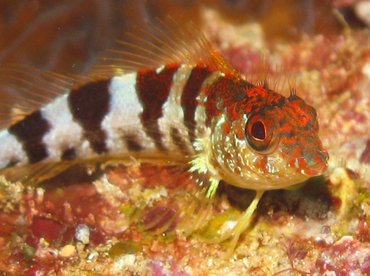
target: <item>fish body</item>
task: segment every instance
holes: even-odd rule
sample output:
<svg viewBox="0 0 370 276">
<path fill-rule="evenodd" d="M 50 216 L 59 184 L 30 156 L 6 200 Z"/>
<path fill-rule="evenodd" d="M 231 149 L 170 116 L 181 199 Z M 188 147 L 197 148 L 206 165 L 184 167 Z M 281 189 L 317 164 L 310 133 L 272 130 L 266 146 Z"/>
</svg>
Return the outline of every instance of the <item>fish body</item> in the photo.
<svg viewBox="0 0 370 276">
<path fill-rule="evenodd" d="M 155 157 L 166 156 L 170 159 L 184 156 L 189 157 L 194 154 L 190 136 L 195 134 L 195 124 L 190 123 L 195 113 L 192 103 L 201 90 L 200 86 L 192 90 L 188 87 L 199 80 L 198 74 L 202 79 L 195 85 L 202 85 L 205 80 L 212 72 L 205 67 L 194 67 L 186 65 L 169 65 L 165 67 L 119 75 L 84 84 L 57 98 L 40 109 L 35 111 L 23 119 L 0 132 L 0 141 L 2 145 L 0 149 L 1 167 L 26 165 L 31 163 L 80 159 L 89 159 L 104 155 L 111 156 L 128 156 Z"/>
<path fill-rule="evenodd" d="M 286 97 L 270 89 L 265 83 L 252 84 L 232 68 L 202 35 L 191 25 L 186 28 L 175 24 L 158 21 L 159 27 L 154 26 L 142 35 L 131 36 L 135 42 L 120 42 L 125 50 L 112 50 L 113 57 L 103 58 L 110 63 L 97 66 L 97 71 L 88 76 L 75 79 L 49 72 L 41 73 L 41 77 L 36 77 L 32 70 L 20 70 L 16 68 L 0 69 L 0 78 L 8 77 L 15 82 L 14 101 L 0 102 L 1 113 L 15 115 L 0 119 L 0 124 L 5 126 L 0 132 L 0 173 L 12 180 L 31 179 L 32 184 L 44 180 L 77 163 L 136 158 L 140 160 L 165 161 L 187 165 L 194 178 L 207 187 L 207 197 L 213 197 L 221 180 L 237 187 L 256 190 L 256 196 L 231 230 L 210 241 L 219 242 L 232 238 L 229 254 L 233 251 L 242 232 L 247 229 L 260 199 L 266 190 L 286 188 L 302 182 L 313 176 L 322 174 L 326 170 L 328 156 L 321 143 L 318 133 L 318 123 L 315 110 L 294 93 Z M 38 104 L 45 98 L 49 99 L 46 104 Z M 24 96 L 17 95 L 21 91 L 26 92 Z M 55 96 L 50 100 L 48 94 Z"/>
<path fill-rule="evenodd" d="M 19 167 L 29 164 L 79 160 L 89 160 L 102 156 L 120 158 L 132 156 L 139 158 L 155 158 L 181 161 L 190 164 L 190 170 L 204 175 L 214 183 L 224 180 L 230 184 L 240 187 L 257 190 L 266 190 L 284 188 L 301 182 L 314 175 L 320 174 L 326 169 L 327 155 L 321 144 L 318 134 L 318 126 L 315 110 L 296 95 L 285 97 L 262 85 L 253 85 L 238 75 L 224 72 L 203 64 L 193 65 L 169 64 L 158 68 L 146 69 L 87 82 L 58 97 L 0 132 L 0 168 Z"/>
</svg>

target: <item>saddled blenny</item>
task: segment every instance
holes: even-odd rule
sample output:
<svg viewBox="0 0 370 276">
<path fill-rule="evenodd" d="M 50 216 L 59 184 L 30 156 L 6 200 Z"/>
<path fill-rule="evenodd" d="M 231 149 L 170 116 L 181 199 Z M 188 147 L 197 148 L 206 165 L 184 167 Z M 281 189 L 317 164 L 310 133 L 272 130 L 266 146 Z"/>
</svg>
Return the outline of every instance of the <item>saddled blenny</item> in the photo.
<svg viewBox="0 0 370 276">
<path fill-rule="evenodd" d="M 115 159 L 134 158 L 140 160 L 164 160 L 187 165 L 189 172 L 200 178 L 202 184 L 207 186 L 207 197 L 213 197 L 221 180 L 231 185 L 256 191 L 255 198 L 232 230 L 214 240 L 218 242 L 231 238 L 231 248 L 235 247 L 241 233 L 249 226 L 258 203 L 264 192 L 269 190 L 289 188 L 326 171 L 328 156 L 319 138 L 316 111 L 294 92 L 286 97 L 271 89 L 263 82 L 254 85 L 228 64 L 222 56 L 200 32 L 191 27 L 178 30 L 162 22 L 144 37 L 128 34 L 135 42 L 119 42 L 126 50 L 112 50 L 110 56 L 103 58 L 103 64 L 97 66 L 89 76 L 69 77 L 49 72 L 44 72 L 24 66 L 5 65 L 0 69 L 1 78 L 12 80 L 16 94 L 2 102 L 2 129 L 0 133 L 0 163 L 1 173 L 13 180 L 30 179 L 36 182 L 61 171 L 76 163 Z"/>
</svg>

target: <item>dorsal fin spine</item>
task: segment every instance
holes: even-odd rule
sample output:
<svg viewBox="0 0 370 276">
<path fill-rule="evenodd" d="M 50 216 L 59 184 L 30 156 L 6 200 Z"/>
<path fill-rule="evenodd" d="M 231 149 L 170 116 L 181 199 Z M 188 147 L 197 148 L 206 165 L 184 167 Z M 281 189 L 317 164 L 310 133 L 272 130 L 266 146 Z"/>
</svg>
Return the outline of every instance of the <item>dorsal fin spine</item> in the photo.
<svg viewBox="0 0 370 276">
<path fill-rule="evenodd" d="M 0 127 L 5 127 L 15 123 L 20 120 L 26 115 L 34 111 L 39 109 L 59 96 L 65 93 L 71 89 L 75 79 L 70 77 L 64 76 L 60 74 L 48 71 L 45 71 L 25 65 L 5 64 L 0 69 L 0 84 L 2 85 L 0 107 L 2 111 L 2 116 L 0 119 Z"/>
<path fill-rule="evenodd" d="M 179 24 L 169 17 L 164 20 L 157 19 L 152 23 L 148 23 L 146 29 L 139 27 L 130 32 L 126 33 L 126 38 L 131 41 L 118 41 L 117 45 L 123 48 L 113 49 L 109 51 L 107 57 L 102 58 L 105 64 L 96 65 L 95 73 L 110 74 L 114 74 L 116 69 L 120 68 L 124 70 L 137 71 L 144 68 L 148 69 L 153 68 L 157 68 L 165 64 L 187 64 L 191 65 L 204 64 L 213 69 L 235 75 L 239 75 L 223 58 L 221 54 L 217 52 L 205 35 L 196 26 L 189 24 Z"/>
</svg>

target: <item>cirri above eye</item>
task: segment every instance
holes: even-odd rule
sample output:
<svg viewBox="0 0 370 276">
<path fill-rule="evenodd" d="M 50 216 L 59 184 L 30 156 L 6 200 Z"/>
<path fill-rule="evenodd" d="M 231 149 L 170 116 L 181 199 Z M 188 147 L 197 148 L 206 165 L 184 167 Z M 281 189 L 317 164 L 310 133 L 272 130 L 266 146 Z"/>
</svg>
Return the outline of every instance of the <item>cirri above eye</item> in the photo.
<svg viewBox="0 0 370 276">
<path fill-rule="evenodd" d="M 245 135 L 248 142 L 251 147 L 256 151 L 263 152 L 269 149 L 273 143 L 274 133 L 275 128 L 274 123 L 271 119 L 263 117 L 259 114 L 256 114 L 249 117 L 245 129 Z"/>
</svg>

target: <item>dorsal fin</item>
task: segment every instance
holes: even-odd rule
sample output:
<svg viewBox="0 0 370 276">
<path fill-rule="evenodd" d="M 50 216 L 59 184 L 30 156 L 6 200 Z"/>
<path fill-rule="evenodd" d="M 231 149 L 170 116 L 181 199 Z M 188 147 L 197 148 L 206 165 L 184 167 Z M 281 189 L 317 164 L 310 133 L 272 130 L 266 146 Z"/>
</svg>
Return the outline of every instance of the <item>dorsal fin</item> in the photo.
<svg viewBox="0 0 370 276">
<path fill-rule="evenodd" d="M 170 18 L 163 20 L 158 19 L 153 23 L 146 24 L 146 28 L 136 28 L 130 32 L 126 33 L 124 41 L 118 41 L 116 49 L 110 49 L 106 55 L 101 58 L 101 63 L 94 68 L 94 75 L 110 75 L 118 73 L 134 71 L 147 68 L 157 68 L 166 64 L 177 63 L 194 64 L 203 64 L 208 66 L 213 69 L 238 76 L 238 73 L 227 63 L 223 57 L 213 46 L 200 29 L 191 22 L 185 25 L 180 25 Z"/>
<path fill-rule="evenodd" d="M 171 17 L 164 20 L 157 19 L 154 23 L 148 23 L 146 28 L 136 28 L 136 30 L 126 34 L 127 41 L 119 41 L 116 49 L 111 49 L 106 56 L 102 58 L 102 63 L 96 66 L 92 72 L 85 76 L 67 76 L 52 72 L 34 68 L 30 66 L 9 64 L 0 67 L 0 129 L 20 120 L 33 111 L 40 108 L 44 105 L 77 85 L 102 78 L 109 78 L 118 73 L 128 72 L 148 68 L 157 68 L 169 63 L 182 63 L 194 65 L 199 64 L 207 65 L 212 69 L 239 76 L 235 69 L 230 66 L 219 52 L 214 48 L 210 42 L 197 26 L 190 22 L 184 26 L 177 23 Z"/>
<path fill-rule="evenodd" d="M 20 120 L 33 111 L 42 107 L 45 103 L 49 102 L 70 89 L 71 89 L 75 82 L 74 78 L 48 71 L 37 69 L 27 65 L 11 64 L 6 64 L 0 67 L 0 129 Z"/>
</svg>

